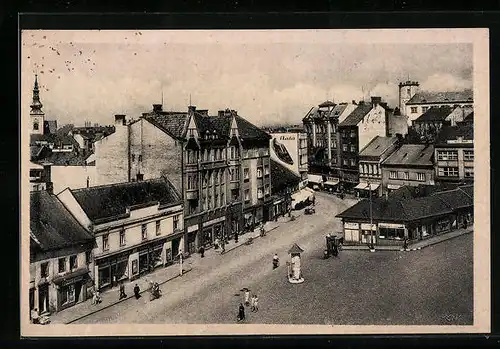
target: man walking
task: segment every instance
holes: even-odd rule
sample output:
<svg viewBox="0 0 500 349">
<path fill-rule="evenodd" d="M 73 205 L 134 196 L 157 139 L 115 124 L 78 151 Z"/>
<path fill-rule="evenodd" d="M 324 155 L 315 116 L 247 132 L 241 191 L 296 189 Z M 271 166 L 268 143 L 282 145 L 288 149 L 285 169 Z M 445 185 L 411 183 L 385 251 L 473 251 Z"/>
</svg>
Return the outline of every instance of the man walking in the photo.
<svg viewBox="0 0 500 349">
<path fill-rule="evenodd" d="M 119 299 L 120 300 L 127 297 L 127 295 L 125 293 L 125 288 L 123 282 L 120 283 L 120 289 L 119 287 L 120 292 Z"/>
<path fill-rule="evenodd" d="M 242 321 L 245 319 L 245 309 L 242 303 L 240 303 L 239 308 L 238 315 L 237 319 L 239 321 L 237 322 Z"/>
<path fill-rule="evenodd" d="M 139 284 L 135 284 L 134 289 L 134 294 L 136 299 L 139 299 L 141 297 L 140 294 L 140 289 L 138 285 Z"/>
</svg>

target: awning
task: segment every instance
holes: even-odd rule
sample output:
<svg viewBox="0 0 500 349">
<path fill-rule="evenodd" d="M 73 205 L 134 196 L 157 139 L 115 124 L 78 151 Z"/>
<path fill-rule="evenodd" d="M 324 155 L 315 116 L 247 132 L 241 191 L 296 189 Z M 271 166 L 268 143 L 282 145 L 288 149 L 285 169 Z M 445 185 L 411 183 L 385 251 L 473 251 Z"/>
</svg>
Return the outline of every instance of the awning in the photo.
<svg viewBox="0 0 500 349">
<path fill-rule="evenodd" d="M 321 175 L 309 174 L 308 175 L 308 182 L 320 184 L 323 183 L 323 179 Z"/>
<path fill-rule="evenodd" d="M 369 184 L 365 182 L 361 182 L 354 188 L 357 189 L 361 189 L 366 190 L 370 189 L 372 191 L 376 190 L 380 185 L 380 183 L 371 183 Z"/>
<path fill-rule="evenodd" d="M 304 189 L 301 190 L 293 194 L 292 195 L 292 206 L 294 209 L 296 205 L 300 203 L 305 201 L 311 197 L 311 193 L 308 191 Z"/>
<path fill-rule="evenodd" d="M 323 184 L 326 185 L 334 186 L 337 185 L 339 183 L 339 179 L 330 180 L 332 179 L 328 180 Z"/>
<path fill-rule="evenodd" d="M 66 274 L 62 276 L 55 277 L 52 281 L 54 284 L 61 285 L 65 285 L 77 282 L 83 280 L 88 276 L 89 270 L 86 268 L 82 268 Z"/>
<path fill-rule="evenodd" d="M 387 187 L 388 189 L 395 190 L 399 189 L 401 186 L 399 185 L 388 184 Z"/>
</svg>

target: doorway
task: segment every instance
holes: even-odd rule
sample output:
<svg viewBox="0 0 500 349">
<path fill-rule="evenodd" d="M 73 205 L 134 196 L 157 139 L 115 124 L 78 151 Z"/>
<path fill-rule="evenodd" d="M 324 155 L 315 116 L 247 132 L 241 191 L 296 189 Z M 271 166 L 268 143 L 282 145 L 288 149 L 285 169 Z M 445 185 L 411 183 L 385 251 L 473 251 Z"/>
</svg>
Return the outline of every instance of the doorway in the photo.
<svg viewBox="0 0 500 349">
<path fill-rule="evenodd" d="M 46 285 L 41 285 L 38 287 L 39 297 L 39 313 L 41 314 L 49 311 L 49 289 L 48 284 L 44 284 Z"/>
</svg>

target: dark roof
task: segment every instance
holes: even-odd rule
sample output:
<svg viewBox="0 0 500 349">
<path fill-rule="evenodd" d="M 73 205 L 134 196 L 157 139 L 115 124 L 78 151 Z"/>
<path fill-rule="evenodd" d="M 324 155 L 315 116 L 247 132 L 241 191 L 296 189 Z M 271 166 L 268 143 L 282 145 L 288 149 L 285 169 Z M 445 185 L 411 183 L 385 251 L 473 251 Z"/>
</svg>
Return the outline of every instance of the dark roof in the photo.
<svg viewBox="0 0 500 349">
<path fill-rule="evenodd" d="M 181 197 L 172 184 L 164 177 L 161 178 L 143 181 L 114 184 L 71 190 L 75 198 L 89 218 L 93 221 L 97 221 L 118 216 L 127 214 L 127 209 L 134 206 L 158 203 L 161 205 L 175 204 L 181 202 Z"/>
<path fill-rule="evenodd" d="M 372 108 L 372 105 L 369 103 L 362 103 L 364 104 L 359 104 L 356 109 L 347 116 L 339 125 L 340 126 L 354 126 L 358 125 L 361 120 L 367 115 Z"/>
<path fill-rule="evenodd" d="M 300 176 L 295 173 L 271 158 L 270 162 L 271 178 L 271 188 L 273 194 L 280 192 L 288 186 L 293 185 L 297 185 L 301 180 Z"/>
<path fill-rule="evenodd" d="M 437 192 L 450 189 L 455 189 L 459 184 L 439 184 L 433 185 L 420 184 L 417 186 L 412 186 L 408 185 L 402 186 L 396 190 L 395 190 L 388 194 L 392 199 L 399 199 L 397 200 L 410 199 L 428 196 Z"/>
<path fill-rule="evenodd" d="M 472 185 L 463 185 L 465 186 L 460 186 L 459 189 L 466 193 L 469 197 L 473 199 L 474 197 L 474 186 Z"/>
<path fill-rule="evenodd" d="M 30 137 L 30 145 L 33 145 L 38 143 L 39 142 L 43 142 L 52 143 L 56 146 L 60 145 L 61 143 L 64 145 L 72 145 L 76 147 L 80 147 L 76 141 L 72 136 L 59 134 L 55 133 L 57 134 L 31 134 Z"/>
<path fill-rule="evenodd" d="M 244 140 L 268 140 L 272 138 L 269 134 L 263 131 L 258 127 L 251 123 L 245 119 L 238 115 L 234 115 L 237 124 L 239 136 Z"/>
<path fill-rule="evenodd" d="M 56 134 L 61 135 L 68 135 L 69 132 L 73 130 L 74 126 L 73 124 L 67 124 L 62 126 L 56 130 Z"/>
<path fill-rule="evenodd" d="M 382 164 L 385 165 L 414 165 L 433 166 L 434 145 L 416 144 L 404 144 L 397 150 L 390 155 Z"/>
<path fill-rule="evenodd" d="M 453 140 L 457 140 L 458 137 L 462 137 L 465 140 L 473 140 L 474 136 L 473 123 L 461 123 L 454 126 L 444 126 L 440 131 L 438 135 L 436 140 L 436 144 L 447 144 L 448 141 Z"/>
<path fill-rule="evenodd" d="M 215 116 L 211 116 L 203 115 L 195 111 L 194 116 L 195 122 L 199 131 L 201 135 L 207 132 L 213 133 L 215 131 L 219 138 L 229 138 L 232 116 L 230 115 Z"/>
<path fill-rule="evenodd" d="M 444 121 L 449 114 L 454 110 L 451 106 L 442 106 L 440 107 L 432 107 L 428 109 L 428 110 L 415 120 L 416 122 L 437 121 Z"/>
<path fill-rule="evenodd" d="M 56 133 L 57 129 L 57 120 L 48 120 L 44 121 L 44 126 L 47 132 L 52 133 Z"/>
<path fill-rule="evenodd" d="M 467 115 L 464 119 L 464 121 L 473 121 L 474 117 L 474 112 L 471 112 L 471 113 Z"/>
<path fill-rule="evenodd" d="M 329 100 L 326 101 L 318 105 L 318 107 L 327 107 L 333 106 L 337 105 L 333 102 Z"/>
<path fill-rule="evenodd" d="M 71 214 L 58 199 L 56 196 L 48 194 L 46 191 L 35 191 L 30 193 L 30 224 L 31 242 L 36 244 L 41 250 L 52 250 L 87 243 L 93 241 L 93 237 Z"/>
<path fill-rule="evenodd" d="M 375 136 L 360 152 L 358 157 L 367 156 L 374 157 L 378 157 L 382 156 L 385 151 L 392 145 L 398 141 L 397 137 L 387 137 Z"/>
<path fill-rule="evenodd" d="M 332 110 L 329 116 L 331 117 L 338 118 L 346 108 L 347 107 L 347 103 L 342 103 L 337 105 L 332 109 Z"/>
<path fill-rule="evenodd" d="M 431 92 L 421 91 L 416 93 L 406 104 L 407 105 L 415 104 L 438 103 L 473 102 L 473 91 L 469 89 L 464 91 L 442 92 Z"/>
<path fill-rule="evenodd" d="M 379 221 L 383 220 L 401 222 L 418 220 L 423 218 L 448 214 L 459 208 L 472 207 L 474 203 L 472 199 L 463 192 L 469 188 L 467 188 L 463 191 L 459 188 L 452 190 L 435 192 L 429 195 L 420 197 L 415 197 L 389 196 L 388 199 L 383 198 L 376 198 L 372 200 L 372 216 L 374 220 Z M 335 217 L 357 219 L 369 219 L 369 209 L 370 203 L 368 199 L 364 199 Z"/>
<path fill-rule="evenodd" d="M 55 166 L 81 166 L 86 165 L 86 159 L 92 154 L 88 153 L 85 153 L 81 151 L 78 152 L 74 151 L 68 152 L 50 152 L 47 156 L 37 159 L 49 162 Z"/>
<path fill-rule="evenodd" d="M 144 120 L 145 119 L 165 132 L 175 138 L 178 139 L 183 138 L 185 130 L 187 126 L 186 124 L 188 117 L 188 112 L 154 112 L 144 116 Z"/>
</svg>

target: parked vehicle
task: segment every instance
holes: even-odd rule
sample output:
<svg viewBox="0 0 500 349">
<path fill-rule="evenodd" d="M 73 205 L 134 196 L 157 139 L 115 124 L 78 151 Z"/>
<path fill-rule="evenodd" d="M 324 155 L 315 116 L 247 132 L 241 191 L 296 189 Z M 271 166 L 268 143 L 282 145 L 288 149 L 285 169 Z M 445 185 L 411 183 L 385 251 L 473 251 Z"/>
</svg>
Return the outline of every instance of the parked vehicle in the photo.
<svg viewBox="0 0 500 349">
<path fill-rule="evenodd" d="M 306 215 L 310 215 L 315 213 L 315 208 L 306 208 L 304 211 L 304 212 Z"/>
</svg>

